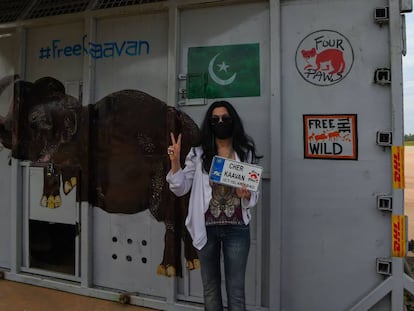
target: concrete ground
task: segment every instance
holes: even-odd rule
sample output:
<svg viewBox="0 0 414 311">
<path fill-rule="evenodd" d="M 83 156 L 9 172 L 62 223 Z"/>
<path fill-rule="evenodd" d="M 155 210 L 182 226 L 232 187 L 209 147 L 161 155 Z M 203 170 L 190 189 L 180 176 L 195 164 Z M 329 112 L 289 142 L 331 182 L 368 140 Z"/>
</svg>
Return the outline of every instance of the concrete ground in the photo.
<svg viewBox="0 0 414 311">
<path fill-rule="evenodd" d="M 116 302 L 98 299 L 49 289 L 11 281 L 0 279 L 0 311 L 155 311 L 155 309 L 146 308 L 121 304 Z"/>
</svg>

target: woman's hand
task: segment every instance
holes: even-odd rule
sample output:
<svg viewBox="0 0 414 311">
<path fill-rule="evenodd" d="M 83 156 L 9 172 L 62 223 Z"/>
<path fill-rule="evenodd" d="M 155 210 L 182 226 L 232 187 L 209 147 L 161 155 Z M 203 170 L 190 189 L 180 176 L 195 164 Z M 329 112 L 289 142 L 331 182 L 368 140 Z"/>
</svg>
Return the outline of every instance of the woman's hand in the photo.
<svg viewBox="0 0 414 311">
<path fill-rule="evenodd" d="M 249 190 L 247 189 L 245 185 L 242 185 L 242 188 L 236 188 L 236 192 L 237 196 L 243 199 L 245 199 L 250 200 L 251 194 Z"/>
<path fill-rule="evenodd" d="M 170 134 L 172 145 L 169 146 L 167 150 L 171 163 L 171 169 L 173 174 L 177 172 L 180 168 L 180 160 L 181 144 L 181 140 L 182 136 L 183 135 L 179 134 L 176 140 L 175 137 L 173 133 L 171 132 Z"/>
</svg>

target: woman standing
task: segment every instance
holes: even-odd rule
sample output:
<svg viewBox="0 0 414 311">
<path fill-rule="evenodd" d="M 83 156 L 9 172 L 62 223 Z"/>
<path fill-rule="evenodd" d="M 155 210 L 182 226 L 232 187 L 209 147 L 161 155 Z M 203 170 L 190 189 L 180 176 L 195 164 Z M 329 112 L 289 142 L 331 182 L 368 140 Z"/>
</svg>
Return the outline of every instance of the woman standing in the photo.
<svg viewBox="0 0 414 311">
<path fill-rule="evenodd" d="M 178 196 L 186 195 L 191 189 L 188 214 L 185 224 L 192 238 L 194 246 L 197 250 L 201 265 L 201 273 L 204 291 L 204 302 L 206 311 L 223 311 L 221 288 L 220 253 L 223 251 L 228 311 L 245 311 L 245 275 L 250 243 L 249 223 L 251 218 L 250 209 L 257 204 L 258 193 L 247 190 L 246 187 L 237 188 L 209 182 L 209 172 L 212 160 L 215 155 L 243 162 L 255 163 L 261 157 L 257 155 L 254 142 L 245 132 L 240 117 L 232 105 L 225 101 L 217 101 L 212 104 L 207 111 L 201 129 L 201 145 L 191 149 L 186 157 L 184 169 L 180 167 L 181 134 L 176 139 L 171 132 L 172 145 L 167 149 L 171 162 L 171 169 L 166 178 L 171 191 Z"/>
</svg>

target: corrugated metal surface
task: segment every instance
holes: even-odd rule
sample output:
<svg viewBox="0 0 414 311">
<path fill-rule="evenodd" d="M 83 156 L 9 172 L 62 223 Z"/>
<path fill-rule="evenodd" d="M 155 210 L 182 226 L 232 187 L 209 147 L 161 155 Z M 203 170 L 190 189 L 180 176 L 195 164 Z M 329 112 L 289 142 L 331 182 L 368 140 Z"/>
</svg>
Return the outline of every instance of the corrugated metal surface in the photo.
<svg viewBox="0 0 414 311">
<path fill-rule="evenodd" d="M 67 1 L 65 0 L 41 0 L 36 2 L 36 3 L 33 7 L 28 13 L 25 19 L 29 19 L 60 15 L 80 12 L 84 11 L 87 7 L 90 1 L 88 0 Z"/>
<path fill-rule="evenodd" d="M 31 19 L 75 13 L 83 12 L 90 7 L 95 10 L 112 8 L 136 5 L 164 1 L 166 0 L 98 0 L 92 6 L 93 0 L 73 0 L 69 1 L 65 0 L 39 0 L 35 1 L 27 0 L 16 0 L 12 1 L 6 0 L 0 0 L 0 24 L 13 22 L 19 19 Z"/>
<path fill-rule="evenodd" d="M 163 0 L 99 0 L 95 6 L 95 9 L 102 9 L 127 6 L 133 5 L 137 5 L 147 3 L 159 2 Z"/>
<path fill-rule="evenodd" d="M 4 23 L 13 22 L 17 20 L 22 14 L 23 12 L 28 6 L 31 1 L 29 0 L 12 0 L 14 1 L 6 0 L 0 0 L 0 23 Z"/>
</svg>

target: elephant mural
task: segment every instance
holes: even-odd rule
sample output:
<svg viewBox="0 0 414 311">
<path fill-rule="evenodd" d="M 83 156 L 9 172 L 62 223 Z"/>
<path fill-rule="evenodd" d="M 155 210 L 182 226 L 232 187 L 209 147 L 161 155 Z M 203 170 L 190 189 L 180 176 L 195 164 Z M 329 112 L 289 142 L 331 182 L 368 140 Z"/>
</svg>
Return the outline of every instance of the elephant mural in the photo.
<svg viewBox="0 0 414 311">
<path fill-rule="evenodd" d="M 181 238 L 184 242 L 187 268 L 192 269 L 199 265 L 196 253 L 191 244 L 191 239 L 184 225 L 187 209 L 188 197 L 177 198 L 169 190 L 165 180 L 170 164 L 166 151 L 169 144 L 169 132 L 183 133 L 183 154 L 187 153 L 192 146 L 197 144 L 199 137 L 199 129 L 192 119 L 186 114 L 143 92 L 136 90 L 123 90 L 109 94 L 94 104 L 84 106 L 75 98 L 66 94 L 64 86 L 60 81 L 50 77 L 43 77 L 33 83 L 21 80 L 16 75 L 5 77 L 0 80 L 0 92 L 10 85 L 14 85 L 14 96 L 8 114 L 4 117 L 0 115 L 0 141 L 4 147 L 11 149 L 13 157 L 31 161 L 38 165 L 44 166 L 44 186 L 41 205 L 47 208 L 57 208 L 61 205 L 60 184 L 62 180 L 64 194 L 69 193 L 77 184 L 77 201 L 85 201 L 110 213 L 132 214 L 148 209 L 157 220 L 165 223 L 165 238 L 164 255 L 157 272 L 169 276 L 182 275 L 180 256 Z"/>
</svg>

